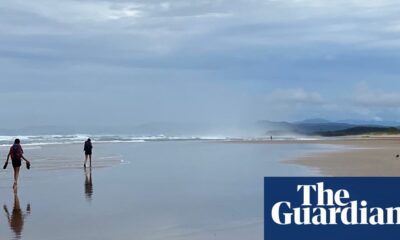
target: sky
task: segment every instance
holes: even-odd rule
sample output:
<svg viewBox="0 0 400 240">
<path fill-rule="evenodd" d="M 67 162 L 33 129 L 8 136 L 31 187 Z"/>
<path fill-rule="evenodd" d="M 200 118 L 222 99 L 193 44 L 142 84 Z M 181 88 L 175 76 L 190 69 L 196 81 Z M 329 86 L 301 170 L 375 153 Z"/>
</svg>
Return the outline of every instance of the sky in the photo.
<svg viewBox="0 0 400 240">
<path fill-rule="evenodd" d="M 185 122 L 231 124 L 250 122 L 264 119 L 293 121 L 309 118 L 383 120 L 400 120 L 400 114 L 400 50 L 400 2 L 393 0 L 245 0 L 141 0 L 137 1 L 117 0 L 110 1 L 90 0 L 38 0 L 34 1 L 2 0 L 0 7 L 0 128 L 13 128 L 40 125 L 122 125 L 158 122 Z"/>
</svg>

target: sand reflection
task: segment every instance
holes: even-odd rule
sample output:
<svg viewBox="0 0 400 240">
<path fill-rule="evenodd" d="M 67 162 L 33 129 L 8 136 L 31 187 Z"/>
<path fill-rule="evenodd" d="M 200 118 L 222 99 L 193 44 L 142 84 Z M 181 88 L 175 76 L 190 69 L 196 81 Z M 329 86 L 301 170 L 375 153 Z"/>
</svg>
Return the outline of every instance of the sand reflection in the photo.
<svg viewBox="0 0 400 240">
<path fill-rule="evenodd" d="M 92 200 L 93 192 L 92 172 L 92 170 L 90 167 L 89 169 L 85 169 L 85 182 L 84 186 L 85 194 L 86 198 L 90 201 Z"/>
<path fill-rule="evenodd" d="M 30 204 L 27 204 L 26 211 L 23 211 L 20 206 L 20 203 L 17 191 L 14 191 L 14 204 L 12 212 L 10 213 L 6 205 L 3 206 L 4 211 L 7 217 L 10 228 L 14 233 L 15 234 L 15 238 L 13 239 L 21 239 L 24 225 L 25 219 L 31 212 L 31 208 Z"/>
</svg>

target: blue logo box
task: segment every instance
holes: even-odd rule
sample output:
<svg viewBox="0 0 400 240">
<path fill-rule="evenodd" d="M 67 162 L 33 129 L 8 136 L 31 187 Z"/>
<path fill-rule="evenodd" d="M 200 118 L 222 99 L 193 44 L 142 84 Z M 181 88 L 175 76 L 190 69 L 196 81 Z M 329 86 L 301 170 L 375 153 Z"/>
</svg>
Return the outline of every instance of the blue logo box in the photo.
<svg viewBox="0 0 400 240">
<path fill-rule="evenodd" d="M 265 177 L 264 182 L 264 240 L 337 240 L 346 239 L 378 240 L 400 239 L 400 177 Z"/>
</svg>

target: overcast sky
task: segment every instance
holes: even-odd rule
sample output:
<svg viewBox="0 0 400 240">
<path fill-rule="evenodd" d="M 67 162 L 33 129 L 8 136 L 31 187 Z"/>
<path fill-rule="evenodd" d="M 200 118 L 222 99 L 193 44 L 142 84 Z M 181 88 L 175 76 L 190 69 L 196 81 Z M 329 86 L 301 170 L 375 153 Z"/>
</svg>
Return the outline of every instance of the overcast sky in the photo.
<svg viewBox="0 0 400 240">
<path fill-rule="evenodd" d="M 135 124 L 165 121 L 219 123 L 238 123 L 262 119 L 281 120 L 295 120 L 318 117 L 333 119 L 345 119 L 350 118 L 396 120 L 400 118 L 400 16 L 400 2 L 392 0 L 209 0 L 73 1 L 69 0 L 3 0 L 0 4 L 0 125 L 10 127 L 53 124 L 62 125 L 95 123 L 101 125 Z"/>
</svg>

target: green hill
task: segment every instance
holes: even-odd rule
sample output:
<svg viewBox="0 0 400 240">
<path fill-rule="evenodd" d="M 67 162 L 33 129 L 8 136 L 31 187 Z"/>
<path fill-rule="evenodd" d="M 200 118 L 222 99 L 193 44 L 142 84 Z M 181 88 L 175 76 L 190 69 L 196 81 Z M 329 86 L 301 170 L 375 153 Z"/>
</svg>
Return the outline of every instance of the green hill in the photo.
<svg viewBox="0 0 400 240">
<path fill-rule="evenodd" d="M 347 129 L 335 131 L 327 131 L 315 132 L 316 135 L 326 136 L 330 137 L 331 136 L 346 136 L 353 135 L 374 134 L 400 134 L 400 130 L 398 128 L 392 127 L 374 127 L 362 126 L 358 126 L 356 127 L 352 127 Z"/>
</svg>

